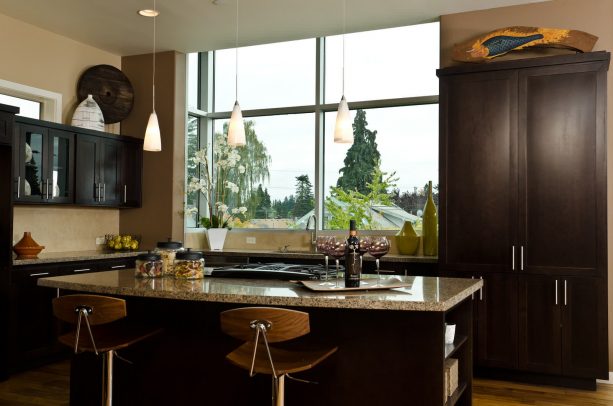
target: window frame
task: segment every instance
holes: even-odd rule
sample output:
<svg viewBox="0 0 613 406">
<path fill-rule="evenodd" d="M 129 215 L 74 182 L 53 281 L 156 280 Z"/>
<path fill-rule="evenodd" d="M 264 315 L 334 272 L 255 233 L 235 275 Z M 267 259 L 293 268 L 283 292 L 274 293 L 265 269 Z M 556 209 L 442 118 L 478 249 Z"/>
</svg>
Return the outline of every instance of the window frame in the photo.
<svg viewBox="0 0 613 406">
<path fill-rule="evenodd" d="M 313 181 L 315 205 L 314 212 L 317 219 L 317 230 L 323 230 L 324 219 L 323 215 L 325 195 L 324 186 L 325 136 L 324 120 L 325 113 L 337 111 L 340 103 L 325 103 L 325 43 L 326 37 L 316 37 L 315 80 L 315 104 L 308 105 L 242 110 L 243 118 L 284 115 L 307 113 L 314 113 L 315 119 L 315 177 Z M 199 117 L 200 146 L 207 146 L 210 152 L 213 136 L 213 121 L 220 119 L 230 119 L 232 111 L 215 111 L 214 106 L 215 76 L 214 78 L 215 51 L 198 52 L 198 108 L 188 108 L 188 115 Z M 355 101 L 347 102 L 350 110 L 413 106 L 435 104 L 439 104 L 439 94 L 432 95 L 370 100 Z M 270 229 L 246 228 L 246 232 L 263 231 L 270 232 L 279 231 L 286 232 L 299 230 L 285 229 Z M 203 209 L 201 202 L 199 210 Z M 244 230 L 239 228 L 234 230 Z"/>
</svg>

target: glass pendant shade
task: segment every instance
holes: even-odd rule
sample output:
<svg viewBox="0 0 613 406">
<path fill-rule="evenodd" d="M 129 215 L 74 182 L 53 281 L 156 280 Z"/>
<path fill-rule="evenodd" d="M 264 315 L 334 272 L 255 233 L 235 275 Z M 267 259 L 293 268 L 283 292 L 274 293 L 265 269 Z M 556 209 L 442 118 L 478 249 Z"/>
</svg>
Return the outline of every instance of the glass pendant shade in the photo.
<svg viewBox="0 0 613 406">
<path fill-rule="evenodd" d="M 161 141 L 159 124 L 156 112 L 154 110 L 150 115 L 144 138 L 143 150 L 157 152 L 161 151 Z"/>
<path fill-rule="evenodd" d="M 228 144 L 231 146 L 243 146 L 246 144 L 246 140 L 244 124 L 241 109 L 237 100 L 234 105 L 229 124 L 228 135 Z"/>
<path fill-rule="evenodd" d="M 334 135 L 334 143 L 353 143 L 353 131 L 352 127 L 350 114 L 347 102 L 344 95 L 343 95 L 339 104 L 336 121 Z"/>
</svg>

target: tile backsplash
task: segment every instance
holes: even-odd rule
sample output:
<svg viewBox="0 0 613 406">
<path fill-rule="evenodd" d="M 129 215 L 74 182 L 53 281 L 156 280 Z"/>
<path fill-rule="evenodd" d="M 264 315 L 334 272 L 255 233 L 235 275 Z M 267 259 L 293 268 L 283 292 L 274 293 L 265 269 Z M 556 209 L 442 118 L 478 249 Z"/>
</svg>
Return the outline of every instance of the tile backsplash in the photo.
<svg viewBox="0 0 613 406">
<path fill-rule="evenodd" d="M 14 206 L 13 243 L 17 243 L 23 236 L 24 232 L 29 231 L 36 242 L 46 248 L 42 252 L 62 252 L 92 250 L 100 249 L 103 247 L 96 244 L 96 238 L 108 234 L 117 234 L 119 230 L 119 210 L 112 209 L 70 207 L 21 206 Z"/>
</svg>

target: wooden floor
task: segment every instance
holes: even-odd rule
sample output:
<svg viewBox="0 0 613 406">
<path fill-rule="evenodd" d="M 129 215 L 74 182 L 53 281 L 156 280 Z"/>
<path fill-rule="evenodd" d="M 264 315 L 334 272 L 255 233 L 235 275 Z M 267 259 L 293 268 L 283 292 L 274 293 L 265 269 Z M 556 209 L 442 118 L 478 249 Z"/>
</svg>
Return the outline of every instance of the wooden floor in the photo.
<svg viewBox="0 0 613 406">
<path fill-rule="evenodd" d="M 473 406 L 521 406 L 525 405 L 540 406 L 613 406 L 613 385 L 598 384 L 598 391 L 588 391 L 542 386 L 479 379 L 474 381 L 473 392 Z M 69 371 L 69 362 L 65 361 L 13 376 L 7 381 L 0 383 L 0 406 L 32 406 L 36 405 L 51 406 L 68 405 Z"/>
</svg>

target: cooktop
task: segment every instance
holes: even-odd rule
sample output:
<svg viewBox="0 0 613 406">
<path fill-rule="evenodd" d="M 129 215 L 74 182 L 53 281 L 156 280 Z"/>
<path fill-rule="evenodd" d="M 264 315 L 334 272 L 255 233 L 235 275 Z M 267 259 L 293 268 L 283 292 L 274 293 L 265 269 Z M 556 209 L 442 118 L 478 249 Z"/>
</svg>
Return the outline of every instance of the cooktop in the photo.
<svg viewBox="0 0 613 406">
<path fill-rule="evenodd" d="M 254 279 L 269 279 L 292 280 L 298 280 L 321 279 L 325 278 L 325 265 L 284 264 L 286 263 L 251 263 L 249 264 L 242 264 L 216 268 L 212 270 L 210 276 L 215 277 L 247 278 Z M 330 265 L 327 277 L 331 278 L 336 276 L 336 266 Z M 342 270 L 345 268 L 341 266 L 338 268 Z"/>
</svg>

